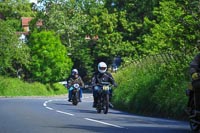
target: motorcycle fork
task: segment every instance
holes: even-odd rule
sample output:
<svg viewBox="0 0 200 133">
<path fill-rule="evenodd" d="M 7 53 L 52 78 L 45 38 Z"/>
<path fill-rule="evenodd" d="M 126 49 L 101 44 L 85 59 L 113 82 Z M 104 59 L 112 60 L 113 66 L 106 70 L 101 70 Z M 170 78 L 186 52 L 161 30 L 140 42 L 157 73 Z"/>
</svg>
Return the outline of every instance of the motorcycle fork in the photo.
<svg viewBox="0 0 200 133">
<path fill-rule="evenodd" d="M 102 109 L 103 105 L 103 99 L 102 94 L 99 94 L 98 98 L 97 107 L 97 108 Z"/>
<path fill-rule="evenodd" d="M 104 109 L 105 105 L 106 107 L 108 103 L 109 105 L 109 94 L 103 94 L 102 99 L 102 109 Z"/>
</svg>

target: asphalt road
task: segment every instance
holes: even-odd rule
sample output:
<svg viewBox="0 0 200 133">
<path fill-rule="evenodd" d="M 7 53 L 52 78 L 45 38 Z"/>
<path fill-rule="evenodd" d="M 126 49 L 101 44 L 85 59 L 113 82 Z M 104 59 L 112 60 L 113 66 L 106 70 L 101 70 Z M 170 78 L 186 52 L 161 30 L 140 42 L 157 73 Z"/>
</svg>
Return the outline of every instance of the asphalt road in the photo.
<svg viewBox="0 0 200 133">
<path fill-rule="evenodd" d="M 94 108 L 92 108 L 92 94 L 83 94 L 84 97 L 82 102 L 75 106 L 71 103 L 67 101 L 67 96 L 51 97 L 28 97 L 6 98 L 0 98 L 0 133 L 95 133 L 93 132 L 100 133 L 190 133 L 190 128 L 188 122 L 148 117 L 140 116 L 127 113 L 111 109 L 109 110 L 108 114 L 98 114 Z"/>
</svg>

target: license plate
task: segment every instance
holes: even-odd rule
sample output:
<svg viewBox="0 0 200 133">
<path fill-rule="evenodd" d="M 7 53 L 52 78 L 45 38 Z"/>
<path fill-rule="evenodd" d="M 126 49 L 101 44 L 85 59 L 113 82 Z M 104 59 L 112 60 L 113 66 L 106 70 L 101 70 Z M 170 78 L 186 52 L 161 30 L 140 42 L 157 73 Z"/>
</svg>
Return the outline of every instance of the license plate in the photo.
<svg viewBox="0 0 200 133">
<path fill-rule="evenodd" d="M 104 91 L 109 90 L 109 86 L 103 86 L 103 90 L 106 90 Z"/>
</svg>

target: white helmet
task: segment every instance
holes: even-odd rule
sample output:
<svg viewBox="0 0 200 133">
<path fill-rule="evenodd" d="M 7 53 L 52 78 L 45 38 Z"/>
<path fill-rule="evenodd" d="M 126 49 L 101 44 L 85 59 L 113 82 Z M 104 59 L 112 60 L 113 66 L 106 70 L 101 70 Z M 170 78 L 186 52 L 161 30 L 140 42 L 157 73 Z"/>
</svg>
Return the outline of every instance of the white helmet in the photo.
<svg viewBox="0 0 200 133">
<path fill-rule="evenodd" d="M 77 69 L 73 69 L 72 71 L 72 75 L 78 74 L 78 70 Z"/>
<path fill-rule="evenodd" d="M 102 73 L 106 72 L 107 68 L 107 66 L 105 62 L 100 62 L 98 65 L 98 70 L 101 74 Z"/>
</svg>

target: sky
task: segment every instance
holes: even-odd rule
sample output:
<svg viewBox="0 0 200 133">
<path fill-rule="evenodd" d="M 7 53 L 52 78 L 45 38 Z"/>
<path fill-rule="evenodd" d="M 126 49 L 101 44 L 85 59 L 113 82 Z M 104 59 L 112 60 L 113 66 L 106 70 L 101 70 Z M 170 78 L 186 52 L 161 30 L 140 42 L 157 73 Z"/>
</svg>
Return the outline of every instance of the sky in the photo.
<svg viewBox="0 0 200 133">
<path fill-rule="evenodd" d="M 32 3 L 37 3 L 37 0 L 28 0 Z"/>
</svg>

